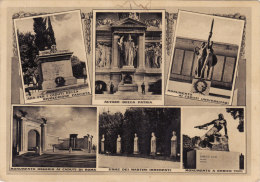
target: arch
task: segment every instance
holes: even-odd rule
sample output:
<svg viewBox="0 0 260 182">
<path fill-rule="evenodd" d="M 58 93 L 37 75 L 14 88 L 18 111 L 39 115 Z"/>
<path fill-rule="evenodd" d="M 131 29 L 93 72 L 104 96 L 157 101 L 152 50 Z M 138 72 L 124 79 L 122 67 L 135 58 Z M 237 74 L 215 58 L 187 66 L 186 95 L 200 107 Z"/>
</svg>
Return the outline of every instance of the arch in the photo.
<svg viewBox="0 0 260 182">
<path fill-rule="evenodd" d="M 107 91 L 107 84 L 103 81 L 99 80 L 95 82 L 95 94 L 103 94 L 104 91 Z"/>
<path fill-rule="evenodd" d="M 40 135 L 38 131 L 34 129 L 32 129 L 28 131 L 28 149 L 26 150 L 31 151 L 35 151 L 37 146 L 39 147 L 41 146 L 40 143 Z"/>
</svg>

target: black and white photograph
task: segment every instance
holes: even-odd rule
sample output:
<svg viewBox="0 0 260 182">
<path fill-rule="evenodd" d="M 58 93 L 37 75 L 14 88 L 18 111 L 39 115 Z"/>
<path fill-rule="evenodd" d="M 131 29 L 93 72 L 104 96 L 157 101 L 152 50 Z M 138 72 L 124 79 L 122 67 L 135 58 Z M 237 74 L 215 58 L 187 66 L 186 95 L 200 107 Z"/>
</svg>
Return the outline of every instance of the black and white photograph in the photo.
<svg viewBox="0 0 260 182">
<path fill-rule="evenodd" d="M 164 56 L 165 12 L 162 10 L 95 10 L 93 12 L 93 19 L 94 23 L 93 28 L 94 35 L 93 40 L 93 64 L 93 74 L 95 86 L 93 88 L 93 103 L 100 104 L 111 104 L 158 105 L 163 104 L 164 88 L 164 84 L 162 80 L 164 67 Z"/>
<path fill-rule="evenodd" d="M 231 172 L 244 173 L 246 169 L 245 167 L 246 161 L 246 129 L 245 112 L 244 108 L 239 107 L 229 108 L 222 107 L 200 108 L 184 108 L 182 110 L 182 130 L 181 128 L 183 139 L 183 167 L 186 169 L 192 169 L 189 171 L 204 170 L 209 170 L 209 172 Z"/>
<path fill-rule="evenodd" d="M 11 169 L 16 170 L 16 168 L 27 167 L 49 167 L 72 168 L 96 168 L 97 133 L 97 107 L 83 107 L 61 106 L 34 106 L 18 105 L 13 107 L 12 134 L 12 152 Z"/>
<path fill-rule="evenodd" d="M 24 103 L 29 103 L 45 101 L 50 101 L 89 95 L 91 91 L 89 79 L 88 64 L 85 47 L 83 33 L 82 29 L 81 14 L 80 10 L 63 12 L 14 19 L 14 22 L 20 67 L 20 75 L 22 79 L 24 98 Z"/>
<path fill-rule="evenodd" d="M 226 105 L 231 105 L 234 91 L 234 87 L 237 71 L 237 67 L 240 54 L 240 50 L 245 21 L 242 19 L 237 19 L 203 14 L 179 10 L 174 41 L 174 48 L 172 54 L 167 83 L 166 94 L 168 95 L 217 104 Z"/>
<path fill-rule="evenodd" d="M 179 108 L 132 107 L 115 107 L 111 106 L 109 107 L 100 107 L 99 112 L 99 141 L 98 168 L 118 169 L 120 171 L 125 171 L 122 169 L 127 169 L 128 172 L 171 172 L 180 169 L 180 131 L 181 109 Z"/>
</svg>

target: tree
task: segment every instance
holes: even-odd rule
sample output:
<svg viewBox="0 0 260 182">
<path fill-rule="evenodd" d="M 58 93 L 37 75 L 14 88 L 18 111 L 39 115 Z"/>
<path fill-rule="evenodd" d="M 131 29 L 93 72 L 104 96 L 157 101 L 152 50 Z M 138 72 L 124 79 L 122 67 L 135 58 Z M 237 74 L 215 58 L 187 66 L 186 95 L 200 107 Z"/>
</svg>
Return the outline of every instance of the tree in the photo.
<svg viewBox="0 0 260 182">
<path fill-rule="evenodd" d="M 32 19 L 34 20 L 33 28 L 35 33 L 35 43 L 39 50 L 42 51 L 46 49 L 50 49 L 52 45 L 56 45 L 56 42 L 54 33 L 51 22 L 50 17 L 44 17 L 46 18 L 38 17 L 40 18 L 36 18 Z"/>
<path fill-rule="evenodd" d="M 239 131 L 240 132 L 244 132 L 244 109 L 242 108 L 228 108 L 227 107 L 226 112 L 231 114 L 232 117 L 236 120 L 238 117 L 239 119 L 239 123 L 237 127 L 237 128 Z"/>
<path fill-rule="evenodd" d="M 24 74 L 24 82 L 25 84 L 29 84 L 31 80 L 31 75 L 35 73 L 37 69 L 38 65 L 35 61 L 36 55 L 38 55 L 39 50 L 35 44 L 34 39 L 35 41 L 35 35 L 30 32 L 25 33 L 19 32 L 19 29 L 17 32 L 19 46 L 19 50 L 22 67 L 22 70 Z"/>
<path fill-rule="evenodd" d="M 117 152 L 116 151 L 116 140 L 118 135 L 121 135 L 122 152 L 126 154 L 133 154 L 134 135 L 136 132 L 139 139 L 139 153 L 148 155 L 150 152 L 150 145 L 151 133 L 154 132 L 157 138 L 157 151 L 164 155 L 168 156 L 170 153 L 172 131 L 175 131 L 178 139 L 178 143 L 180 143 L 180 109 L 176 108 L 140 108 L 132 107 L 127 109 L 124 114 L 120 113 L 110 114 L 104 111 L 100 116 L 100 127 L 99 132 L 100 138 L 102 138 L 102 134 L 105 134 L 105 149 L 113 153 Z M 180 151 L 179 144 L 177 150 Z"/>
</svg>

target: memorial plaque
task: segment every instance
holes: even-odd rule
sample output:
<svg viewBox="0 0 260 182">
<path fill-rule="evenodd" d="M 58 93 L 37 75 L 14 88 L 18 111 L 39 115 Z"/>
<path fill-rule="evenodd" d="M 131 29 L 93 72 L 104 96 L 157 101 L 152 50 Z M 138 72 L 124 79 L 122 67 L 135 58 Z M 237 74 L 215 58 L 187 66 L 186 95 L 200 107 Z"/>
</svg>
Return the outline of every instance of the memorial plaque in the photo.
<svg viewBox="0 0 260 182">
<path fill-rule="evenodd" d="M 189 168 L 202 169 L 218 169 L 235 170 L 239 170 L 239 152 L 229 152 L 221 151 L 201 150 L 192 150 L 194 151 L 189 151 L 187 154 L 187 167 Z"/>
<path fill-rule="evenodd" d="M 43 78 L 45 80 L 52 80 L 60 76 L 61 77 L 69 77 L 73 76 L 72 71 L 71 63 L 70 60 L 63 60 L 65 61 L 51 62 L 46 62 L 42 64 L 42 68 Z"/>
</svg>

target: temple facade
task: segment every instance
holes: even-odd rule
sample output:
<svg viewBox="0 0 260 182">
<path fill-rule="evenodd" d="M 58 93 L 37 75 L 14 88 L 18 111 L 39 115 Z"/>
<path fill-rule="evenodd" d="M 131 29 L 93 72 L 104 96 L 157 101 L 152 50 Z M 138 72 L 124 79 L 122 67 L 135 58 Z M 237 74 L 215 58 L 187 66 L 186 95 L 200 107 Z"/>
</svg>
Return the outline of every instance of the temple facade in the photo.
<svg viewBox="0 0 260 182">
<path fill-rule="evenodd" d="M 162 60 L 162 13 L 102 13 L 96 13 L 96 31 L 95 54 L 95 67 L 96 71 L 95 80 L 95 94 L 117 93 L 132 92 L 142 92 L 142 84 L 145 89 L 145 93 L 161 94 Z M 111 89 L 111 83 L 113 88 Z"/>
</svg>

